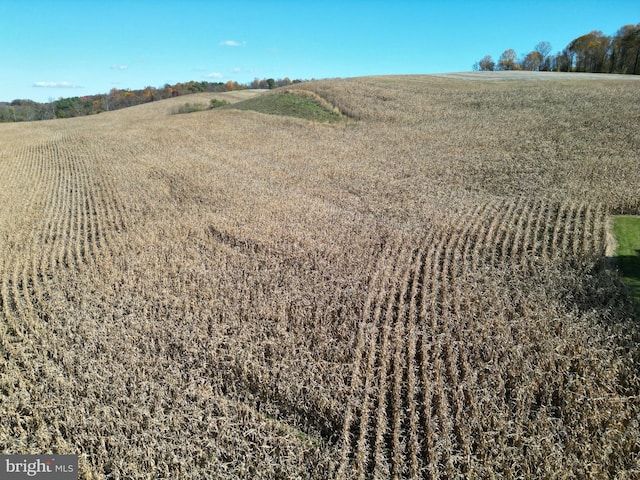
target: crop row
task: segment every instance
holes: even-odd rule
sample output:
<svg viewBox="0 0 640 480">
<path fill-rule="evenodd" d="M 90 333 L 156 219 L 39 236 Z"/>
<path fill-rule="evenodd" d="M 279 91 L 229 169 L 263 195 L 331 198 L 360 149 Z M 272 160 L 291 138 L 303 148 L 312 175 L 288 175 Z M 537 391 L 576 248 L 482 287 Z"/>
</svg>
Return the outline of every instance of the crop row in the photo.
<svg viewBox="0 0 640 480">
<path fill-rule="evenodd" d="M 358 330 L 355 359 L 351 382 L 352 396 L 345 415 L 339 477 L 355 470 L 357 478 L 419 478 L 427 471 L 429 478 L 452 477 L 457 472 L 471 472 L 472 462 L 484 435 L 479 426 L 485 413 L 480 409 L 475 381 L 475 359 L 482 346 L 473 342 L 479 328 L 490 336 L 489 327 L 476 323 L 477 303 L 470 292 L 479 272 L 505 268 L 527 272 L 548 259 L 575 259 L 601 251 L 603 247 L 603 214 L 589 207 L 571 204 L 557 204 L 520 198 L 515 201 L 494 201 L 478 207 L 455 229 L 430 229 L 420 235 L 397 239 L 387 245 L 379 260 Z"/>
</svg>

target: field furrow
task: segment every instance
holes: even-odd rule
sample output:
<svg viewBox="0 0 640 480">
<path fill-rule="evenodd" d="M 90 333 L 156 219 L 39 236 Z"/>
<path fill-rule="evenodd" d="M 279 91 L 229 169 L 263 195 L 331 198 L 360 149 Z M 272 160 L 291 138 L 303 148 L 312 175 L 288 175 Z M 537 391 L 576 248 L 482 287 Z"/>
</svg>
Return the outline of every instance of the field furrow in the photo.
<svg viewBox="0 0 640 480">
<path fill-rule="evenodd" d="M 586 251 L 592 250 L 596 256 L 601 256 L 606 254 L 607 242 L 607 215 L 603 205 L 598 204 L 594 215 L 594 219 L 592 224 L 592 228 L 586 230 L 586 238 L 590 238 L 590 241 L 585 248 Z"/>
<path fill-rule="evenodd" d="M 404 243 L 400 248 L 395 267 L 388 289 L 391 293 L 387 298 L 385 309 L 384 319 L 380 327 L 380 341 L 377 347 L 377 392 L 375 400 L 375 409 L 372 435 L 373 439 L 372 458 L 371 464 L 374 475 L 379 478 L 390 475 L 391 467 L 390 444 L 389 440 L 392 434 L 392 428 L 390 424 L 394 415 L 389 415 L 393 407 L 392 391 L 393 381 L 392 355 L 395 347 L 393 334 L 394 326 L 400 321 L 398 313 L 407 291 L 408 283 L 408 254 L 407 247 Z"/>
<path fill-rule="evenodd" d="M 505 233 L 505 229 L 504 222 L 511 214 L 515 207 L 515 203 L 512 201 L 508 201 L 505 209 L 504 202 L 496 207 L 496 208 L 484 239 L 484 243 L 485 257 L 490 263 L 498 262 L 501 249 L 501 243 Z M 480 256 L 477 261 L 480 262 L 481 258 Z"/>
<path fill-rule="evenodd" d="M 547 202 L 539 199 L 537 208 L 533 210 L 532 214 L 535 218 L 533 225 L 529 225 L 528 229 L 529 233 L 528 246 L 529 244 L 528 261 L 528 265 L 531 270 L 539 262 L 542 256 L 542 247 L 544 240 L 544 235 L 547 227 L 549 206 Z"/>
<path fill-rule="evenodd" d="M 413 276 L 411 286 L 409 306 L 407 316 L 406 383 L 406 401 L 407 407 L 405 424 L 403 433 L 407 443 L 406 450 L 407 462 L 402 458 L 396 458 L 395 463 L 405 462 L 406 478 L 418 478 L 423 462 L 422 454 L 424 441 L 424 437 L 420 423 L 421 412 L 420 403 L 420 393 L 422 389 L 422 384 L 420 376 L 420 366 L 418 349 L 419 345 L 418 340 L 423 327 L 421 320 L 422 308 L 421 300 L 426 281 L 425 276 L 427 266 L 428 246 L 434 237 L 431 229 L 424 239 L 413 267 Z"/>
<path fill-rule="evenodd" d="M 483 414 L 475 385 L 478 380 L 474 359 L 485 356 L 483 342 L 498 334 L 473 321 L 479 313 L 473 295 L 463 294 L 469 281 L 488 268 L 521 268 L 533 273 L 544 256 L 556 256 L 564 249 L 563 256 L 580 256 L 593 250 L 590 242 L 597 224 L 590 206 L 560 204 L 521 197 L 517 201 L 502 203 L 498 201 L 479 206 L 453 231 L 431 229 L 424 235 L 387 250 L 384 255 L 388 262 L 374 273 L 364 311 L 373 319 L 366 346 L 364 327 L 358 331 L 358 353 L 352 378 L 352 390 L 362 397 L 353 396 L 343 437 L 341 476 L 346 476 L 352 461 L 361 478 L 371 475 L 375 478 L 418 478 L 426 474 L 432 478 L 449 478 L 459 472 L 471 475 L 479 467 L 470 459 L 479 448 L 486 448 L 486 435 L 479 419 Z M 516 420 L 514 436 L 524 435 L 523 426 L 535 403 L 525 389 L 511 392 L 513 388 L 508 382 L 503 399 L 507 403 L 512 395 Z M 361 373 L 367 363 L 363 390 L 359 386 Z M 510 300 L 497 298 L 493 302 L 496 307 Z M 469 335 L 479 340 L 468 346 Z M 411 251 L 407 248 L 412 242 L 419 246 Z"/>
<path fill-rule="evenodd" d="M 495 235 L 502 219 L 502 206 L 503 202 L 499 199 L 495 198 L 488 202 L 484 216 L 477 219 L 476 223 L 479 225 L 478 231 L 469 262 L 469 272 L 476 271 L 488 261 L 492 259 L 491 249 L 494 247 Z"/>
<path fill-rule="evenodd" d="M 366 350 L 367 359 L 363 395 L 358 426 L 359 433 L 357 438 L 356 457 L 356 469 L 360 478 L 364 478 L 371 469 L 379 467 L 376 456 L 375 444 L 376 446 L 375 428 L 384 433 L 384 426 L 380 424 L 385 422 L 384 412 L 377 409 L 385 394 L 386 376 L 386 364 L 380 356 L 387 358 L 388 352 L 381 350 L 380 345 L 385 343 L 390 326 L 391 314 L 389 310 L 389 305 L 393 306 L 395 295 L 393 280 L 397 277 L 397 266 L 388 262 L 389 258 L 394 259 L 395 249 L 390 248 L 381 266 L 383 272 L 380 277 L 380 289 L 375 296 L 372 321 L 370 325 L 370 337 Z M 374 445 L 370 445 L 373 438 Z"/>
<path fill-rule="evenodd" d="M 408 466 L 412 461 L 407 462 L 408 446 L 406 442 L 411 440 L 411 411 L 415 409 L 413 394 L 409 393 L 407 385 L 412 383 L 408 379 L 414 367 L 412 361 L 415 355 L 415 345 L 411 347 L 408 341 L 409 331 L 415 328 L 415 311 L 414 302 L 418 287 L 415 283 L 422 264 L 422 253 L 420 248 L 416 248 L 411 255 L 411 261 L 406 271 L 400 296 L 393 340 L 393 383 L 390 403 L 392 420 L 392 429 L 390 451 L 392 467 L 391 475 L 395 478 L 401 478 L 406 476 Z"/>
<path fill-rule="evenodd" d="M 10 263 L 5 264 L 2 286 L 3 308 L 5 316 L 14 331 L 35 344 L 46 344 L 45 326 L 53 307 L 51 302 L 54 297 L 59 297 L 60 287 L 68 282 L 69 275 L 74 275 L 94 260 L 101 250 L 93 233 L 96 214 L 90 210 L 94 201 L 91 197 L 96 184 L 85 161 L 76 154 L 68 144 L 73 142 L 73 137 L 55 136 L 47 141 L 15 151 L 16 156 L 12 172 L 15 184 L 22 184 L 25 193 L 23 218 L 35 220 L 32 225 L 28 225 L 21 231 L 15 231 L 14 245 L 19 245 L 22 255 L 16 255 Z"/>
<path fill-rule="evenodd" d="M 348 462 L 358 430 L 353 422 L 359 408 L 360 400 L 359 395 L 363 390 L 367 391 L 367 387 L 362 385 L 362 377 L 367 375 L 369 369 L 365 365 L 371 353 L 371 342 L 368 338 L 376 327 L 374 316 L 377 306 L 384 299 L 380 297 L 384 290 L 380 288 L 381 276 L 384 262 L 390 253 L 387 246 L 377 255 L 371 254 L 371 260 L 369 264 L 368 294 L 363 309 L 363 315 L 358 327 L 350 387 L 351 393 L 349 397 L 345 411 L 345 418 L 343 424 L 340 464 L 337 473 L 338 478 L 344 477 L 348 468 Z M 363 373 L 363 368 L 367 369 Z"/>
<path fill-rule="evenodd" d="M 484 241 L 493 222 L 487 222 L 488 218 L 495 218 L 497 206 L 495 201 L 487 201 L 475 209 L 469 221 L 470 226 L 465 238 L 465 242 L 462 254 L 462 260 L 461 274 L 464 278 L 477 269 L 482 260 L 482 256 L 485 246 Z"/>
<path fill-rule="evenodd" d="M 410 254 L 403 246 L 395 256 L 397 264 L 392 274 L 392 288 L 386 287 L 387 296 L 376 295 L 380 302 L 387 302 L 374 314 L 376 331 L 371 338 L 376 341 L 369 344 L 368 374 L 365 380 L 365 393 L 361 403 L 358 441 L 354 453 L 354 463 L 361 477 L 369 472 L 374 478 L 397 477 L 419 478 L 425 469 L 435 476 L 447 475 L 469 455 L 470 447 L 464 415 L 470 408 L 464 405 L 471 396 L 462 381 L 458 366 L 463 362 L 454 343 L 453 337 L 462 335 L 457 319 L 464 315 L 453 288 L 460 288 L 459 281 L 453 279 L 465 269 L 463 252 L 472 251 L 474 247 L 465 242 L 467 232 L 477 227 L 470 223 L 462 229 L 463 234 L 442 233 L 436 236 L 432 229 L 421 239 L 423 243 Z M 343 445 L 343 464 L 339 472 L 347 472 L 347 455 Z M 359 369 L 360 361 L 356 361 L 355 368 Z M 357 423 L 349 414 L 350 421 Z"/>
<path fill-rule="evenodd" d="M 502 234 L 498 241 L 499 248 L 498 263 L 506 263 L 512 261 L 511 253 L 513 249 L 518 229 L 517 228 L 517 223 L 522 216 L 523 209 L 525 208 L 525 200 L 523 197 L 519 197 L 515 202 L 503 219 L 501 231 Z"/>
<path fill-rule="evenodd" d="M 532 210 L 527 202 L 519 213 L 513 225 L 513 234 L 510 243 L 510 250 L 508 256 L 508 258 L 517 263 L 526 248 L 526 226 L 529 221 Z M 522 263 L 525 263 L 525 258 L 522 258 Z"/>
<path fill-rule="evenodd" d="M 570 213 L 571 206 L 566 202 L 564 202 L 559 205 L 552 223 L 553 227 L 553 233 L 548 239 L 547 243 L 548 247 L 547 253 L 550 258 L 555 259 L 561 256 L 563 251 L 564 233 L 568 221 L 571 218 Z"/>
<path fill-rule="evenodd" d="M 566 248 L 567 256 L 571 258 L 577 257 L 583 254 L 582 250 L 581 250 L 584 232 L 586 217 L 586 204 L 580 204 L 575 207 L 571 220 L 567 225 L 568 229 L 565 231 L 565 235 L 568 239 Z"/>
</svg>

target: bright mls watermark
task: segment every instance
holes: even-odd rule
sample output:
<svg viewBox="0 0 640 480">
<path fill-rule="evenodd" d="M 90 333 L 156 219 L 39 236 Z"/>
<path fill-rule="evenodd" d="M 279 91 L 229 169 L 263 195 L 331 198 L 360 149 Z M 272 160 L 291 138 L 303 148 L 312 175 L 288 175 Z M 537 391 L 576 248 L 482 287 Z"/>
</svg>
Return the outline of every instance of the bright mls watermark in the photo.
<svg viewBox="0 0 640 480">
<path fill-rule="evenodd" d="M 78 480 L 78 459 L 77 455 L 0 455 L 0 480 L 46 479 L 47 480 Z"/>
</svg>

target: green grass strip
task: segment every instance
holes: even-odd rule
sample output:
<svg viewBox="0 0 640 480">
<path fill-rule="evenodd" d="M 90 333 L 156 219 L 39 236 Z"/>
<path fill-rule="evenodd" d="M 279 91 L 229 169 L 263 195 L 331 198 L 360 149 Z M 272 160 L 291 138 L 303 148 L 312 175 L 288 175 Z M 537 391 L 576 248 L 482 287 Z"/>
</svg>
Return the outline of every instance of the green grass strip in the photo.
<svg viewBox="0 0 640 480">
<path fill-rule="evenodd" d="M 331 111 L 325 108 L 312 99 L 304 96 L 291 93 L 284 93 L 282 94 L 268 94 L 262 95 L 231 105 L 225 108 L 245 110 L 250 110 L 266 114 L 288 116 L 320 122 L 326 122 L 333 123 L 344 119 L 342 116 Z"/>
<path fill-rule="evenodd" d="M 631 288 L 633 298 L 640 301 L 640 217 L 628 216 L 617 216 L 613 218 L 613 230 L 617 243 L 617 248 L 615 253 L 618 266 L 621 272 L 624 283 Z"/>
</svg>

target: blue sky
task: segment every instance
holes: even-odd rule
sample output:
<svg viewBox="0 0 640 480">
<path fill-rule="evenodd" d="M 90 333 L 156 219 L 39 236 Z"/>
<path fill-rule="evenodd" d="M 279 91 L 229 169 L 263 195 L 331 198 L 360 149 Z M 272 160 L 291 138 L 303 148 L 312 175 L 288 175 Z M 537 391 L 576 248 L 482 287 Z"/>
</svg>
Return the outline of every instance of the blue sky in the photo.
<svg viewBox="0 0 640 480">
<path fill-rule="evenodd" d="M 112 88 L 140 88 L 194 80 L 250 82 L 254 78 L 320 78 L 386 74 L 435 73 L 471 70 L 472 64 L 488 53 L 496 60 L 505 49 L 512 48 L 520 55 L 529 53 L 539 41 L 546 40 L 552 44 L 552 53 L 562 50 L 572 39 L 596 29 L 612 36 L 622 25 L 640 23 L 640 3 L 636 0 L 584 1 L 540 0 L 533 1 L 355 0 L 208 1 L 204 0 L 0 0 L 0 101 L 27 98 L 38 101 L 108 92 Z"/>
</svg>

